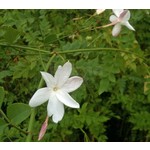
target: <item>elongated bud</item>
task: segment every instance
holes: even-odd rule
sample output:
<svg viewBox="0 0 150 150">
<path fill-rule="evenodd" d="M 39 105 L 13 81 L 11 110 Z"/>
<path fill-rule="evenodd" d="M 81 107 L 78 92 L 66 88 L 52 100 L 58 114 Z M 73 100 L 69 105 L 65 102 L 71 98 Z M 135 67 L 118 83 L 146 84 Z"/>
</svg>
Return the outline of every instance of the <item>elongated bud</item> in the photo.
<svg viewBox="0 0 150 150">
<path fill-rule="evenodd" d="M 46 119 L 42 125 L 41 129 L 39 134 L 38 141 L 42 139 L 46 132 L 48 124 L 48 121 L 49 117 L 47 115 Z"/>
</svg>

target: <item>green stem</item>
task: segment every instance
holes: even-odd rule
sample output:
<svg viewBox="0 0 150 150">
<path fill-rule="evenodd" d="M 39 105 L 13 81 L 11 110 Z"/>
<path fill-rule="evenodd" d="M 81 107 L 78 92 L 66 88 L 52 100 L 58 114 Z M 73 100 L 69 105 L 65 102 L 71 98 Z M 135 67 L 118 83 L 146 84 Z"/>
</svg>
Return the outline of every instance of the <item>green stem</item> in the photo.
<svg viewBox="0 0 150 150">
<path fill-rule="evenodd" d="M 144 59 L 142 60 L 146 60 L 144 58 L 136 54 L 131 51 L 127 50 L 123 50 L 115 48 L 89 48 L 87 49 L 81 49 L 69 50 L 61 51 L 57 51 L 56 54 L 63 54 L 72 53 L 81 52 L 85 52 L 100 51 L 115 51 L 122 52 L 126 53 L 133 54 L 139 58 Z M 1 46 L 5 46 L 9 47 L 20 48 L 28 50 L 36 51 L 52 55 L 54 54 L 54 52 L 50 52 L 45 50 L 34 48 L 22 46 L 14 45 L 9 45 L 0 43 Z"/>
<path fill-rule="evenodd" d="M 146 60 L 144 58 L 132 52 L 133 51 L 119 49 L 115 48 L 90 48 L 86 49 L 82 49 L 68 50 L 60 51 L 56 51 L 55 54 L 65 54 L 69 53 L 84 52 L 90 52 L 94 51 L 94 52 L 98 51 L 96 52 L 101 51 L 115 51 L 122 52 L 126 53 L 133 54 L 139 58 L 144 59 L 142 60 Z M 53 55 L 54 53 L 55 52 L 50 52 L 45 50 L 34 48 L 22 46 L 14 45 L 9 45 L 0 43 L 1 46 L 11 47 L 24 49 L 29 50 L 35 51 L 42 52 L 41 54 L 47 53 L 45 54 Z"/>
<path fill-rule="evenodd" d="M 144 59 L 142 60 L 146 60 L 144 58 L 132 52 L 133 51 L 119 49 L 115 48 L 90 48 L 86 49 L 82 49 L 68 50 L 60 51 L 56 51 L 55 54 L 65 54 L 69 53 L 84 52 L 90 52 L 94 51 L 94 52 L 98 51 L 96 52 L 101 51 L 115 51 L 122 52 L 126 53 L 133 54 L 139 58 Z M 42 52 L 41 54 L 47 53 L 45 54 L 53 55 L 54 53 L 55 52 L 51 52 L 44 50 L 35 48 L 27 47 L 23 46 L 13 45 L 2 44 L 0 43 L 1 46 L 12 47 L 17 48 L 21 48 L 23 49 L 35 51 Z"/>
<path fill-rule="evenodd" d="M 34 51 L 41 52 L 49 54 L 51 52 L 44 50 L 35 48 L 23 46 L 16 45 L 12 45 L 0 43 L 0 46 L 3 46 L 16 48 L 28 50 Z"/>
<path fill-rule="evenodd" d="M 127 50 L 123 50 L 115 48 L 89 48 L 87 49 L 82 49 L 68 50 L 60 51 L 57 53 L 62 54 L 71 53 L 82 52 L 86 52 L 99 51 L 117 51 L 122 52 L 129 53 L 133 54 L 134 53 Z"/>
<path fill-rule="evenodd" d="M 89 138 L 86 133 L 81 127 L 80 129 L 84 135 L 85 141 L 88 142 L 89 142 Z"/>
<path fill-rule="evenodd" d="M 9 119 L 1 109 L 0 108 L 0 112 L 8 124 L 15 128 L 21 132 L 25 134 L 27 134 L 29 133 L 21 129 L 17 126 L 11 123 L 11 121 Z"/>
<path fill-rule="evenodd" d="M 35 108 L 32 108 L 31 113 L 29 124 L 28 129 L 28 133 L 29 133 L 26 139 L 26 142 L 30 142 L 32 138 L 32 133 L 33 125 L 35 120 L 36 110 Z M 48 70 L 51 63 L 56 54 L 53 54 L 51 58 L 49 60 L 46 66 L 45 71 L 47 71 Z M 42 77 L 39 83 L 38 88 L 38 89 L 42 87 L 44 82 L 44 81 Z"/>
<path fill-rule="evenodd" d="M 67 50 L 56 52 L 57 55 L 57 53 L 60 54 L 74 53 L 81 52 L 94 52 L 98 51 L 96 52 L 101 51 L 113 51 L 116 52 L 114 51 L 122 52 L 126 53 L 133 54 L 136 56 L 138 57 L 136 58 L 140 58 L 144 60 L 146 60 L 144 58 L 132 52 L 133 51 L 119 49 L 115 48 L 89 48 L 87 49 L 79 49 L 71 50 Z"/>
<path fill-rule="evenodd" d="M 10 122 L 10 121 L 2 110 L 1 108 L 0 111 L 0 112 L 4 118 L 9 124 Z"/>
</svg>

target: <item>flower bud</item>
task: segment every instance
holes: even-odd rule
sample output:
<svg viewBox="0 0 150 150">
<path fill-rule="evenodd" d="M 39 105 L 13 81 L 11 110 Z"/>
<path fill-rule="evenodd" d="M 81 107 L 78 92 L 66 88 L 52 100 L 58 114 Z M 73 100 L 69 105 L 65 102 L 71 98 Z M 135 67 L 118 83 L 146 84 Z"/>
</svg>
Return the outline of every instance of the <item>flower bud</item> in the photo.
<svg viewBox="0 0 150 150">
<path fill-rule="evenodd" d="M 48 124 L 48 119 L 49 117 L 47 115 L 45 122 L 43 123 L 39 134 L 38 141 L 42 139 L 46 132 Z"/>
</svg>

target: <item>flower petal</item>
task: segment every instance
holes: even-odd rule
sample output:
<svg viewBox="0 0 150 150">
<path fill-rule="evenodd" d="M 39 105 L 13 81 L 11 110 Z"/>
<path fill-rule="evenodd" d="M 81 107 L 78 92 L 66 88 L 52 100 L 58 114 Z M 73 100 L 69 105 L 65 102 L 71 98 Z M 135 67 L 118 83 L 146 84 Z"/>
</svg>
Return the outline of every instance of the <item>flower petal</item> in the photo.
<svg viewBox="0 0 150 150">
<path fill-rule="evenodd" d="M 111 15 L 109 19 L 111 22 L 114 22 L 119 18 L 114 15 Z"/>
<path fill-rule="evenodd" d="M 114 36 L 118 36 L 119 32 L 120 34 L 121 29 L 121 25 L 122 24 L 118 23 L 113 27 L 112 34 Z"/>
<path fill-rule="evenodd" d="M 62 67 L 63 66 L 59 65 L 55 73 L 54 78 L 57 80 L 59 77 L 62 71 Z"/>
<path fill-rule="evenodd" d="M 40 88 L 42 89 L 38 89 L 34 94 L 31 99 L 30 98 L 29 104 L 31 107 L 35 107 L 40 105 L 48 100 L 50 95 L 50 92 L 48 88 Z"/>
<path fill-rule="evenodd" d="M 123 24 L 124 25 L 131 30 L 135 31 L 135 29 L 131 26 L 129 22 L 128 21 Z"/>
<path fill-rule="evenodd" d="M 55 83 L 55 78 L 50 74 L 46 72 L 41 72 L 42 76 L 46 83 L 47 87 L 52 87 L 56 82 Z"/>
<path fill-rule="evenodd" d="M 68 93 L 74 91 L 80 87 L 83 82 L 83 79 L 81 77 L 75 76 L 70 78 L 65 82 L 65 83 L 62 88 L 62 90 L 67 92 Z"/>
<path fill-rule="evenodd" d="M 64 115 L 64 106 L 60 101 L 59 102 L 57 98 L 54 94 L 52 95 L 51 95 L 49 100 L 48 103 L 47 107 L 48 115 L 48 116 L 52 116 L 52 118 L 53 122 L 58 123 L 61 119 L 62 121 L 62 119 Z"/>
<path fill-rule="evenodd" d="M 120 14 L 125 10 L 121 9 L 113 9 L 114 14 L 118 17 L 120 16 Z"/>
<path fill-rule="evenodd" d="M 65 63 L 62 67 L 60 65 L 58 68 L 56 72 L 54 77 L 55 77 L 57 84 L 58 87 L 61 87 L 68 79 L 71 73 L 72 69 L 72 65 L 69 61 Z"/>
<path fill-rule="evenodd" d="M 61 102 L 67 106 L 73 108 L 79 108 L 80 107 L 78 103 L 66 92 L 61 90 L 59 90 L 56 92 L 56 96 L 60 102 Z"/>
<path fill-rule="evenodd" d="M 130 18 L 130 11 L 128 10 L 124 10 L 126 11 L 122 12 L 119 18 L 121 19 L 121 22 L 125 22 L 129 20 Z"/>
<path fill-rule="evenodd" d="M 97 9 L 96 12 L 97 16 L 98 15 L 104 12 L 106 9 Z"/>
</svg>

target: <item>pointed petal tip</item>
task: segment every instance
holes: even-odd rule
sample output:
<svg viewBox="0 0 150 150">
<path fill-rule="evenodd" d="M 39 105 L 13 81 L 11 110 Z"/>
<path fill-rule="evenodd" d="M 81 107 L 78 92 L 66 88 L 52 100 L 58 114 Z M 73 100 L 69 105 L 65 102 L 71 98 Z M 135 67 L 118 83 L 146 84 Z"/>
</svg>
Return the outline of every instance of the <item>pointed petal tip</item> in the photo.
<svg viewBox="0 0 150 150">
<path fill-rule="evenodd" d="M 32 107 L 33 107 L 31 102 L 29 100 L 29 106 Z"/>
<path fill-rule="evenodd" d="M 47 72 L 41 71 L 39 72 L 42 74 L 46 73 Z"/>
<path fill-rule="evenodd" d="M 71 108 L 76 108 L 76 109 L 80 108 L 80 104 L 76 102 L 76 106 L 75 104 L 74 107 Z"/>
<path fill-rule="evenodd" d="M 36 107 L 34 101 L 33 102 L 32 97 L 29 102 L 29 106 L 33 108 Z"/>
<path fill-rule="evenodd" d="M 47 72 L 41 71 L 40 72 L 43 77 L 46 73 Z"/>
<path fill-rule="evenodd" d="M 82 83 L 81 84 L 83 83 L 83 78 L 81 76 L 80 79 Z"/>
<path fill-rule="evenodd" d="M 66 64 L 71 65 L 72 65 L 70 61 L 69 60 L 63 65 L 68 65 Z"/>
<path fill-rule="evenodd" d="M 61 121 L 63 117 L 59 118 L 57 117 L 59 116 L 57 116 L 54 114 L 53 113 L 52 120 L 55 124 L 57 124 Z"/>
<path fill-rule="evenodd" d="M 80 107 L 79 103 L 76 108 L 80 108 Z"/>
<path fill-rule="evenodd" d="M 135 31 L 135 30 L 131 24 L 128 22 L 128 21 L 123 24 L 129 29 Z"/>
<path fill-rule="evenodd" d="M 98 15 L 104 12 L 106 9 L 96 9 L 96 14 Z"/>
<path fill-rule="evenodd" d="M 60 120 L 56 120 L 53 116 L 52 118 L 53 122 L 57 124 L 58 124 L 59 121 L 62 121 Z"/>
<path fill-rule="evenodd" d="M 133 29 L 131 30 L 136 31 L 132 26 Z"/>
<path fill-rule="evenodd" d="M 44 71 L 40 71 L 40 72 L 42 76 L 45 72 Z"/>
<path fill-rule="evenodd" d="M 67 92 L 59 90 L 56 94 L 57 99 L 64 104 L 69 107 L 74 108 L 79 108 L 79 103 L 76 102 Z"/>
</svg>

